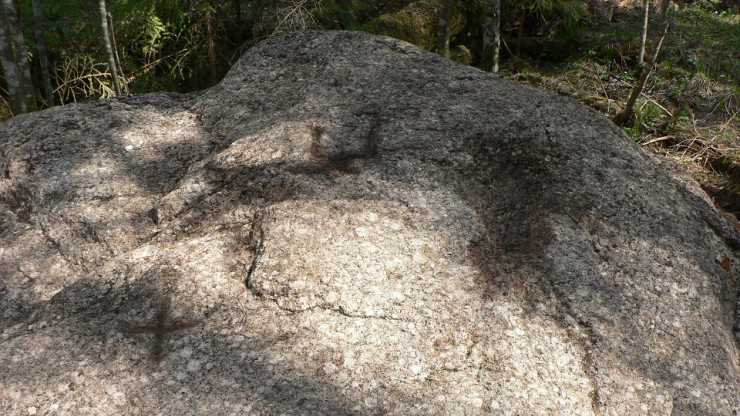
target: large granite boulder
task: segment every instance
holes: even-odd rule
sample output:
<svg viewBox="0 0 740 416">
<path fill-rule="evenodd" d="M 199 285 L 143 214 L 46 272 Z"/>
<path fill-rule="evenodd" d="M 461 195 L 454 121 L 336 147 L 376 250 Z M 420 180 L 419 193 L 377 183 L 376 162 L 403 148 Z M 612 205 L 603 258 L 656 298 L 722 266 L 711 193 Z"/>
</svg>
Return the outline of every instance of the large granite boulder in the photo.
<svg viewBox="0 0 740 416">
<path fill-rule="evenodd" d="M 66 106 L 14 118 L 0 128 L 0 414 L 137 415 L 212 414 L 287 415 L 470 415 L 474 414 L 633 415 L 734 415 L 740 408 L 738 342 L 735 335 L 740 239 L 693 182 L 674 167 L 644 153 L 604 117 L 569 99 L 525 87 L 447 60 L 397 40 L 350 32 L 303 32 L 269 39 L 248 52 L 219 85 L 196 95 L 152 94 Z"/>
</svg>

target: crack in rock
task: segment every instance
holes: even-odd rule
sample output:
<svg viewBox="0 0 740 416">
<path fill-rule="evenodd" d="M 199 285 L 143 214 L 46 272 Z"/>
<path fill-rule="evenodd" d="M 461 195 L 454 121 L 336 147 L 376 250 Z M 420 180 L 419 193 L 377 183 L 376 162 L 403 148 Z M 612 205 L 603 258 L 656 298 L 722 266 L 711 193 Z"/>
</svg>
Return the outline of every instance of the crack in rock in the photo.
<svg viewBox="0 0 740 416">
<path fill-rule="evenodd" d="M 296 314 L 308 312 L 316 310 L 321 310 L 329 312 L 334 312 L 347 318 L 362 319 L 375 319 L 388 321 L 405 322 L 411 322 L 411 320 L 405 319 L 383 314 L 379 315 L 363 314 L 353 313 L 346 310 L 346 308 L 340 305 L 334 305 L 328 304 L 316 305 L 301 309 L 299 308 L 291 308 L 280 304 L 277 299 L 272 299 L 279 309 L 288 312 Z"/>
<path fill-rule="evenodd" d="M 264 247 L 265 233 L 263 228 L 263 224 L 265 215 L 265 210 L 260 210 L 254 216 L 250 230 L 247 237 L 248 247 L 253 253 L 253 257 L 250 265 L 247 271 L 245 282 L 247 289 L 257 296 L 261 296 L 253 286 L 252 281 L 252 277 L 258 265 L 260 259 L 264 251 Z"/>
</svg>

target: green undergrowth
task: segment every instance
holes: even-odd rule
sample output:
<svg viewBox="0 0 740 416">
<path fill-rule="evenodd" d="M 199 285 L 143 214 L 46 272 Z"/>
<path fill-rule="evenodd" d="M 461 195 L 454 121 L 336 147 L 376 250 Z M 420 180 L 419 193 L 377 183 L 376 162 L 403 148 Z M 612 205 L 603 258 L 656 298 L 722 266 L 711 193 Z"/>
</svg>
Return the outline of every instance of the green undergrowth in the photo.
<svg viewBox="0 0 740 416">
<path fill-rule="evenodd" d="M 687 166 L 720 208 L 736 215 L 740 215 L 740 15 L 727 12 L 717 12 L 694 6 L 674 11 L 668 37 L 643 93 L 636 103 L 634 121 L 623 130 L 645 148 L 678 160 Z M 614 23 L 585 18 L 580 27 L 580 46 L 577 52 L 561 62 L 543 59 L 536 62 L 506 61 L 503 66 L 503 74 L 520 82 L 548 89 L 578 100 L 612 118 L 621 110 L 637 77 L 634 65 L 638 52 L 640 20 L 640 11 L 622 8 L 616 12 Z M 655 40 L 648 38 L 648 54 Z M 657 15 L 650 15 L 654 30 Z"/>
<path fill-rule="evenodd" d="M 392 13 L 383 14 L 367 23 L 368 31 L 404 40 L 430 50 L 434 48 L 436 37 L 437 19 L 436 12 L 441 7 L 439 1 L 431 0 L 421 0 L 412 3 L 402 9 Z"/>
</svg>

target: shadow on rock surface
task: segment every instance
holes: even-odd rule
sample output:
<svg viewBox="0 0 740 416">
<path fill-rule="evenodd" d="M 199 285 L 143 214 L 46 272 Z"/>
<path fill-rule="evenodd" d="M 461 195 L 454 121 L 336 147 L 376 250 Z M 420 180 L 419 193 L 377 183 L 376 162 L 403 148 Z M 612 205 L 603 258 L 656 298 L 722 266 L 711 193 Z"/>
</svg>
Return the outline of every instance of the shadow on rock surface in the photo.
<svg viewBox="0 0 740 416">
<path fill-rule="evenodd" d="M 307 32 L 271 39 L 245 56 L 219 87 L 191 96 L 149 95 L 61 109 L 17 119 L 1 127 L 15 139 L 0 146 L 0 213 L 4 217 L 2 250 L 3 314 L 27 300 L 41 306 L 29 321 L 4 332 L 3 375 L 3 407 L 70 402 L 95 412 L 119 413 L 126 407 L 193 413 L 231 409 L 266 414 L 433 414 L 554 412 L 564 414 L 728 414 L 737 404 L 737 345 L 732 336 L 738 257 L 710 205 L 655 164 L 606 120 L 570 100 L 526 88 L 451 63 L 398 41 L 349 32 Z M 39 245 L 55 249 L 61 269 L 38 262 L 43 253 L 27 249 Z M 55 138 L 52 115 L 65 121 L 67 141 Z M 31 263 L 43 268 L 43 284 L 26 278 Z M 12 318 L 16 323 L 33 311 L 28 307 Z M 161 362 L 148 358 L 161 346 Z M 71 393 L 70 382 L 85 388 Z M 57 391 L 45 399 L 40 392 Z"/>
<path fill-rule="evenodd" d="M 52 404 L 43 407 L 36 401 L 40 411 L 61 409 L 80 414 L 103 411 L 108 414 L 130 414 L 132 409 L 156 409 L 187 414 L 222 414 L 257 411 L 261 414 L 290 414 L 363 415 L 387 413 L 380 409 L 366 410 L 361 401 L 345 398 L 341 387 L 324 380 L 318 375 L 305 373 L 306 369 L 297 364 L 283 361 L 276 352 L 289 348 L 292 334 L 275 329 L 264 334 L 247 328 L 238 335 L 229 327 L 208 328 L 206 316 L 179 330 L 152 322 L 137 326 L 128 321 L 131 314 L 122 311 L 142 303 L 148 304 L 140 312 L 150 309 L 156 310 L 171 293 L 147 290 L 146 299 L 136 299 L 136 294 L 126 301 L 106 293 L 87 293 L 102 302 L 51 327 L 37 324 L 35 330 L 37 345 L 33 351 L 21 347 L 23 334 L 4 343 L 9 347 L 6 351 L 3 406 L 13 413 L 25 413 L 26 409 L 12 406 L 24 391 L 10 387 L 24 384 L 52 392 Z M 68 366 L 46 366 L 49 358 L 62 362 L 74 358 Z M 234 304 L 217 306 L 233 314 Z M 157 353 L 155 342 L 160 337 L 164 342 Z M 307 356 L 321 351 L 303 351 Z M 114 310 L 107 310 L 110 305 L 116 305 Z M 236 318 L 249 321 L 249 316 Z M 34 353 L 44 350 L 44 356 Z"/>
</svg>

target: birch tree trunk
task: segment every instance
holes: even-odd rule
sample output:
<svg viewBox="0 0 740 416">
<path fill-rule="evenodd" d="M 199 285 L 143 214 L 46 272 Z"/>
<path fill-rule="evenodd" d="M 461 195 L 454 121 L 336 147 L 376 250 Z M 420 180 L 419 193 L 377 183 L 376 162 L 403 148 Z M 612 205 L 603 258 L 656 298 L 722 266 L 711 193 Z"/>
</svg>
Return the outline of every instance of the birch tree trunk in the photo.
<svg viewBox="0 0 740 416">
<path fill-rule="evenodd" d="M 500 0 L 484 0 L 484 11 L 483 40 L 482 63 L 481 65 L 483 70 L 488 72 L 497 73 L 499 69 L 500 45 Z"/>
<path fill-rule="evenodd" d="M 668 32 L 669 27 L 668 12 L 671 0 L 662 0 L 660 8 L 660 21 L 661 29 L 660 37 L 655 50 L 648 65 L 643 66 L 640 72 L 640 76 L 633 88 L 631 94 L 623 111 L 616 115 L 613 121 L 616 125 L 623 126 L 627 124 L 632 119 L 634 112 L 634 106 L 637 99 L 642 92 L 649 76 L 656 61 L 664 40 Z"/>
<path fill-rule="evenodd" d="M 647 34 L 648 30 L 649 14 L 649 0 L 643 0 L 643 19 L 642 23 L 641 32 L 640 46 L 639 53 L 637 61 L 637 68 L 643 65 L 646 45 Z"/>
<path fill-rule="evenodd" d="M 32 0 L 34 20 L 35 34 L 39 52 L 39 56 L 40 70 L 44 89 L 45 107 L 50 107 L 54 106 L 54 102 L 53 89 L 51 83 L 51 78 L 49 72 L 50 68 L 49 68 L 47 48 L 43 27 L 43 18 L 41 10 L 40 0 Z"/>
<path fill-rule="evenodd" d="M 4 31 L 9 52 L 5 52 L 7 57 L 11 59 L 11 70 L 15 70 L 15 81 L 17 81 L 17 100 L 14 111 L 17 114 L 24 113 L 35 110 L 35 100 L 33 94 L 33 85 L 30 73 L 30 67 L 24 39 L 20 24 L 13 0 L 2 0 L 2 6 L 4 18 Z"/>
<path fill-rule="evenodd" d="M 437 28 L 437 36 L 436 49 L 437 53 L 449 59 L 449 48 L 450 28 L 450 24 L 453 4 L 453 0 L 443 0 Z"/>
<path fill-rule="evenodd" d="M 111 39 L 111 42 L 114 54 L 117 71 L 120 71 L 119 78 L 120 84 L 123 92 L 128 94 L 128 86 L 125 80 L 126 80 L 119 57 L 117 44 L 116 39 L 113 19 L 109 10 L 107 16 L 109 31 Z"/>
<path fill-rule="evenodd" d="M 118 97 L 122 94 L 120 81 L 118 77 L 118 73 L 115 61 L 115 57 L 113 51 L 110 38 L 110 34 L 108 26 L 106 0 L 99 0 L 99 10 L 103 35 L 103 40 L 105 45 L 108 63 L 112 75 L 115 92 Z"/>
</svg>

